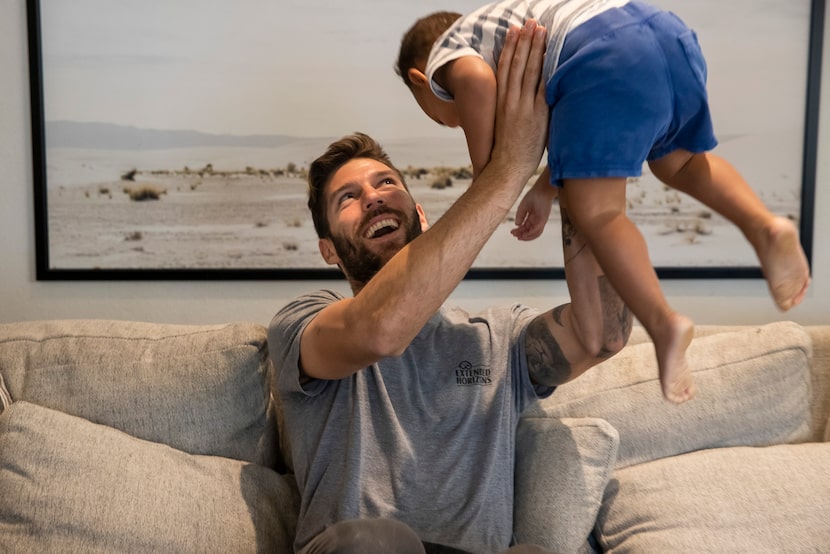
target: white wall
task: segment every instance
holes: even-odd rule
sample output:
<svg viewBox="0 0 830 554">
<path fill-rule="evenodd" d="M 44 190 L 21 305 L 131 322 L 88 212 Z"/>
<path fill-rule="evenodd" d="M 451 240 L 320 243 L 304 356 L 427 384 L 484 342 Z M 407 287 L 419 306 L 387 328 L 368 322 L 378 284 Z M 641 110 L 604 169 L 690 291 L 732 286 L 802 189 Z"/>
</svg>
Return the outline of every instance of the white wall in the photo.
<svg viewBox="0 0 830 554">
<path fill-rule="evenodd" d="M 323 286 L 347 290 L 341 282 L 37 282 L 34 277 L 35 257 L 34 218 L 25 0 L 3 0 L 0 4 L 0 171 L 0 322 L 23 320 L 65 318 L 103 318 L 185 323 L 212 323 L 236 320 L 250 320 L 265 324 L 282 304 L 302 292 Z M 821 112 L 820 123 L 818 180 L 816 193 L 813 265 L 813 283 L 805 303 L 784 315 L 775 309 L 762 280 L 669 280 L 664 282 L 664 290 L 671 304 L 700 323 L 752 324 L 788 318 L 804 324 L 830 323 L 830 248 L 830 220 L 824 215 L 830 212 L 830 41 L 830 21 L 826 21 Z M 566 301 L 567 293 L 563 282 L 519 281 L 465 281 L 454 294 L 453 300 L 472 310 L 492 304 L 520 301 L 543 309 Z"/>
</svg>

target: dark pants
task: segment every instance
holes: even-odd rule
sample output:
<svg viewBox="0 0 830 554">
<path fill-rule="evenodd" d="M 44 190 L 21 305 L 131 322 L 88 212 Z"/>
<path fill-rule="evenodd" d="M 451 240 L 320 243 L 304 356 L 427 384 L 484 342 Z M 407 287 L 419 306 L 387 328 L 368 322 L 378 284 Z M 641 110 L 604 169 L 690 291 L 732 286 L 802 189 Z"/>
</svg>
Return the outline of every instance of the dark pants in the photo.
<svg viewBox="0 0 830 554">
<path fill-rule="evenodd" d="M 388 519 L 369 519 L 365 520 L 348 520 L 332 525 L 313 539 L 298 554 L 471 554 L 464 551 L 446 546 L 429 543 L 423 543 L 411 528 L 400 522 Z M 544 554 L 548 552 L 533 545 L 513 546 L 505 552 L 512 554 Z"/>
</svg>

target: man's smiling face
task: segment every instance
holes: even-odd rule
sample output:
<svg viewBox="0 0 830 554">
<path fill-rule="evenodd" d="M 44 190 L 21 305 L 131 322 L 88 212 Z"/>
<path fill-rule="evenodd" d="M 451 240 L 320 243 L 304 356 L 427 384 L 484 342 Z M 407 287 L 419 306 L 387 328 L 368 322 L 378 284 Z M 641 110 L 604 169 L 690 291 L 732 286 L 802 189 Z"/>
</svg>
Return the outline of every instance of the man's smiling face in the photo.
<svg viewBox="0 0 830 554">
<path fill-rule="evenodd" d="M 385 263 L 426 228 L 426 222 L 422 209 L 417 206 L 397 173 L 381 162 L 367 158 L 356 158 L 346 163 L 335 172 L 326 188 L 326 208 L 330 229 L 330 238 L 319 239 L 320 252 L 329 264 L 338 264 L 354 287 L 362 288 Z"/>
</svg>

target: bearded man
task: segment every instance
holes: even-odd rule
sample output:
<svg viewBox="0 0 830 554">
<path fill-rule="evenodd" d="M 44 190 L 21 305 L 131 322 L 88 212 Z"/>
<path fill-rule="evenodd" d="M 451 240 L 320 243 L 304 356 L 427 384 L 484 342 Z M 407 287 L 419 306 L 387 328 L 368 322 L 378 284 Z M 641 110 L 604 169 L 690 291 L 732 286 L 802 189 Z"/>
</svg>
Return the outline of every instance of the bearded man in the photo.
<svg viewBox="0 0 830 554">
<path fill-rule="evenodd" d="M 516 429 L 523 409 L 623 347 L 630 331 L 632 319 L 578 235 L 570 231 L 566 269 L 567 279 L 595 291 L 596 308 L 604 313 L 602 332 L 587 341 L 574 322 L 569 303 L 543 313 L 522 305 L 495 307 L 475 315 L 444 305 L 494 231 L 498 228 L 538 165 L 545 144 L 547 106 L 539 84 L 545 39 L 543 30 L 532 23 L 509 32 L 499 66 L 495 143 L 489 163 L 439 221 L 429 228 L 423 209 L 413 199 L 402 175 L 375 140 L 359 132 L 335 142 L 309 168 L 309 203 L 323 259 L 339 266 L 352 288 L 352 298 L 325 290 L 303 295 L 280 310 L 269 325 L 269 340 L 292 464 L 302 499 L 294 549 L 304 554 L 323 552 L 385 553 L 542 551 L 530 545 L 512 545 L 513 479 Z"/>
</svg>

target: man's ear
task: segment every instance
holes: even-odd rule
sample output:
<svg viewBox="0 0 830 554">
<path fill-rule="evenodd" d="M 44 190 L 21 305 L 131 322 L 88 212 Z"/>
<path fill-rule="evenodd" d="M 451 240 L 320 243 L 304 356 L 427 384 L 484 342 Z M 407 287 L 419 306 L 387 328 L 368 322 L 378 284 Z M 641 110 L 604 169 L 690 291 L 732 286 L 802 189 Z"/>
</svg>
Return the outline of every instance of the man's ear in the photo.
<svg viewBox="0 0 830 554">
<path fill-rule="evenodd" d="M 407 70 L 407 75 L 412 86 L 419 88 L 429 88 L 429 81 L 424 73 L 418 69 L 413 67 Z"/>
<path fill-rule="evenodd" d="M 429 224 L 425 213 L 421 205 L 416 203 L 416 210 L 419 216 L 421 227 L 422 232 L 427 230 L 429 228 Z"/>
<path fill-rule="evenodd" d="M 324 260 L 330 265 L 339 265 L 339 258 L 331 240 L 327 238 L 318 239 L 318 248 Z"/>
</svg>

